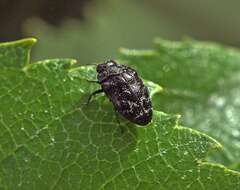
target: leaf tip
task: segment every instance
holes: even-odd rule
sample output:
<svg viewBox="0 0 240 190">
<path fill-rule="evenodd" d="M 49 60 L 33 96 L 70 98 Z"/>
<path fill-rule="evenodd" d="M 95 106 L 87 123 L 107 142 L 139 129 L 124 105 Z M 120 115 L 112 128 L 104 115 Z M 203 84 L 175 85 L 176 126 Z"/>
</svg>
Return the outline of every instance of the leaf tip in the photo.
<svg viewBox="0 0 240 190">
<path fill-rule="evenodd" d="M 21 44 L 28 45 L 32 46 L 33 45 L 37 42 L 37 39 L 35 38 L 26 38 L 18 40 L 7 42 L 5 42 L 1 43 L 1 46 L 12 45 Z"/>
<path fill-rule="evenodd" d="M 18 44 L 23 46 L 32 47 L 36 42 L 37 44 L 37 39 L 35 38 L 24 38 L 26 39 L 16 40 L 18 41 L 9 42 L 11 45 L 11 43 L 14 44 L 18 45 Z"/>
<path fill-rule="evenodd" d="M 207 135 L 209 139 L 212 139 L 210 140 L 214 143 L 212 143 L 212 147 L 210 148 L 215 149 L 223 149 L 223 148 L 222 144 L 215 139 L 210 136 Z"/>
<path fill-rule="evenodd" d="M 25 42 L 30 45 L 35 45 L 33 44 L 37 43 L 38 39 L 37 41 L 37 38 L 32 38 L 34 37 L 30 38 L 26 38 L 19 41 L 21 41 Z"/>
</svg>

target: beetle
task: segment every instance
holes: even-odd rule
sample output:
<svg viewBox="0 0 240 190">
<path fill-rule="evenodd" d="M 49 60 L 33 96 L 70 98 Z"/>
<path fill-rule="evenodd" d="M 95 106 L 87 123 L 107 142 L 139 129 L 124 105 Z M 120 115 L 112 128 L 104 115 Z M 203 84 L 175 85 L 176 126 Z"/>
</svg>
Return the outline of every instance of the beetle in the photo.
<svg viewBox="0 0 240 190">
<path fill-rule="evenodd" d="M 136 71 L 128 66 L 119 64 L 112 60 L 110 60 L 103 63 L 97 65 L 96 70 L 98 74 L 97 77 L 98 81 L 89 81 L 92 82 L 96 82 L 101 85 L 102 88 L 92 93 L 89 97 L 87 102 L 88 104 L 93 96 L 99 93 L 105 93 L 110 100 L 113 104 L 117 112 L 130 121 L 136 124 L 144 126 L 151 122 L 152 118 L 152 105 L 148 90 L 141 79 L 138 75 Z"/>
</svg>

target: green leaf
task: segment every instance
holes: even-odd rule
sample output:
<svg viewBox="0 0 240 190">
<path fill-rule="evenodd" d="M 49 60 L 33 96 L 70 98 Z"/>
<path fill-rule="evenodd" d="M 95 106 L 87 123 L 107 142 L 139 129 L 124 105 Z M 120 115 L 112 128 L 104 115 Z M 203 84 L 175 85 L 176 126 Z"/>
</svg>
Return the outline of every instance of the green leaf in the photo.
<svg viewBox="0 0 240 190">
<path fill-rule="evenodd" d="M 20 68 L 27 64 L 29 62 L 30 50 L 32 46 L 36 41 L 35 39 L 31 38 L 29 39 L 21 40 L 14 42 L 12 42 L 2 43 L 0 47 L 0 53 L 1 67 L 16 67 Z"/>
<path fill-rule="evenodd" d="M 199 42 L 191 40 L 185 40 L 182 42 L 173 42 L 159 39 L 155 41 L 155 49 L 142 51 L 122 49 L 121 57 L 122 61 L 134 66 L 143 77 L 156 83 L 160 84 L 165 88 L 161 96 L 155 96 L 155 109 L 159 109 L 171 113 L 177 113 L 183 115 L 183 121 L 184 125 L 200 130 L 215 138 L 223 144 L 224 149 L 220 152 L 211 156 L 211 160 L 217 161 L 230 166 L 240 162 L 240 128 L 239 121 L 240 105 L 239 96 L 240 92 L 239 88 L 240 82 L 240 55 L 239 51 L 232 48 L 227 48 L 214 43 Z"/>
<path fill-rule="evenodd" d="M 105 96 L 97 96 L 88 106 L 84 105 L 90 93 L 100 87 L 96 84 L 89 83 L 86 79 L 96 78 L 94 67 L 86 66 L 77 66 L 75 60 L 65 59 L 46 60 L 31 64 L 18 62 L 25 67 L 18 67 L 16 63 L 3 65 L 6 61 L 0 60 L 0 100 L 1 104 L 0 109 L 0 189 L 7 189 L 98 189 L 159 189 L 163 190 L 178 189 L 227 189 L 240 189 L 240 173 L 228 169 L 223 166 L 206 162 L 205 158 L 210 150 L 221 147 L 218 142 L 206 135 L 191 129 L 183 127 L 178 124 L 178 115 L 169 115 L 155 110 L 152 123 L 146 127 L 139 127 L 122 119 L 120 126 L 116 120 L 115 113 L 112 105 Z M 22 60 L 30 50 L 24 44 L 30 40 L 24 40 L 20 43 L 16 42 L 10 43 L 6 47 L 1 47 L 3 52 L 19 47 L 24 54 L 20 54 L 18 60 Z M 158 92 L 161 88 L 157 85 L 150 84 L 152 92 Z"/>
</svg>

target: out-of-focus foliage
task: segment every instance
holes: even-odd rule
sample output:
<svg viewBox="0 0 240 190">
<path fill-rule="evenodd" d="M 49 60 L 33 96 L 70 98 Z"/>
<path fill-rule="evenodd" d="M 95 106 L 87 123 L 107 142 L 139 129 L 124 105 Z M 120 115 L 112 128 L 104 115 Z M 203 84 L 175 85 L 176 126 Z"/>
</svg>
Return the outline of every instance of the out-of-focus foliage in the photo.
<svg viewBox="0 0 240 190">
<path fill-rule="evenodd" d="M 116 56 L 116 51 L 119 47 L 138 48 L 150 48 L 152 39 L 158 36 L 169 39 L 178 39 L 187 35 L 199 39 L 224 42 L 224 43 L 238 45 L 240 44 L 239 35 L 240 31 L 239 12 L 240 1 L 234 1 L 230 3 L 225 0 L 206 0 L 198 1 L 186 0 L 182 1 L 176 0 L 169 1 L 163 0 L 96 0 L 91 2 L 85 12 L 85 21 L 70 20 L 66 19 L 60 27 L 54 27 L 40 20 L 36 19 L 29 20 L 23 28 L 26 36 L 33 36 L 41 39 L 34 52 L 34 59 L 60 57 L 64 58 L 68 57 L 72 57 L 77 59 L 84 63 L 90 63 L 107 59 Z"/>
<path fill-rule="evenodd" d="M 153 8 L 146 3 L 137 1 L 104 1 L 99 3 L 94 7 L 86 11 L 87 17 L 86 21 L 82 22 L 74 20 L 69 20 L 63 23 L 61 27 L 54 27 L 49 25 L 41 20 L 36 19 L 30 20 L 26 23 L 24 28 L 25 32 L 28 36 L 33 36 L 41 39 L 33 54 L 33 59 L 61 57 L 63 58 L 70 57 L 78 59 L 82 63 L 90 63 L 98 61 L 100 62 L 115 56 L 119 47 L 142 48 L 150 47 L 152 39 L 157 36 L 174 36 L 178 31 L 176 27 L 166 22 L 164 18 L 157 16 Z"/>
</svg>

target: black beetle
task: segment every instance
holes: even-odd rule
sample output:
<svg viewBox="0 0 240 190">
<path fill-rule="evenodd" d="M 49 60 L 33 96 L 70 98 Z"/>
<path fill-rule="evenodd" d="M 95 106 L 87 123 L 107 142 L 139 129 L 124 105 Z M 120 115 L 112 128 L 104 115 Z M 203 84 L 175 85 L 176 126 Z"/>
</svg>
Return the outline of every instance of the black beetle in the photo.
<svg viewBox="0 0 240 190">
<path fill-rule="evenodd" d="M 152 116 L 152 106 L 148 90 L 146 86 L 145 86 L 135 70 L 127 66 L 118 64 L 114 60 L 110 60 L 102 64 L 98 64 L 96 69 L 98 73 L 97 77 L 99 81 L 90 81 L 93 82 L 98 82 L 101 86 L 103 88 L 94 92 L 89 96 L 88 103 L 89 103 L 93 95 L 103 92 L 105 93 L 113 104 L 117 112 L 118 112 L 124 117 L 134 123 L 140 125 L 146 125 L 151 122 Z"/>
</svg>

